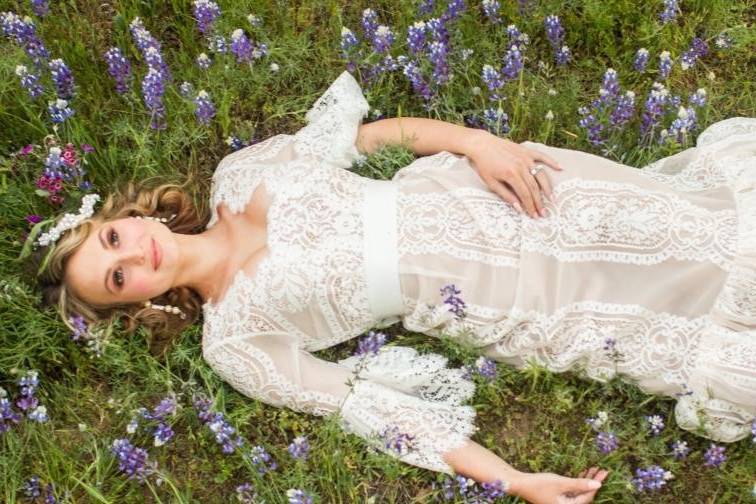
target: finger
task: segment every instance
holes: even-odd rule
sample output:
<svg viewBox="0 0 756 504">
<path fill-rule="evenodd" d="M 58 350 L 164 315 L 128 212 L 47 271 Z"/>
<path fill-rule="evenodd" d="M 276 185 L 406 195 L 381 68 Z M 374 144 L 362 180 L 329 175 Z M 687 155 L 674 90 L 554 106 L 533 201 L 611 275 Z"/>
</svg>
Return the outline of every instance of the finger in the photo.
<svg viewBox="0 0 756 504">
<path fill-rule="evenodd" d="M 523 176 L 519 170 L 515 170 L 514 172 L 505 182 L 509 184 L 519 199 L 522 206 L 530 216 L 535 216 L 535 208 L 531 192 L 524 180 Z"/>
<path fill-rule="evenodd" d="M 539 151 L 530 150 L 531 154 L 533 158 L 537 161 L 542 162 L 551 167 L 555 169 L 562 170 L 564 169 L 562 165 L 558 162 L 546 154 Z"/>
<path fill-rule="evenodd" d="M 544 207 L 541 195 L 541 189 L 538 181 L 530 171 L 535 166 L 534 162 L 531 161 L 525 164 L 525 168 L 528 174 L 524 176 L 533 198 L 535 208 L 538 215 L 536 217 L 546 215 L 542 208 Z"/>
<path fill-rule="evenodd" d="M 518 212 L 522 213 L 522 208 L 516 195 L 511 191 L 503 184 L 499 181 L 495 179 L 489 179 L 491 180 L 486 182 L 490 189 L 502 198 L 506 202 L 513 206 Z"/>
<path fill-rule="evenodd" d="M 597 490 L 601 487 L 601 482 L 593 479 L 583 478 L 569 480 L 568 487 L 564 489 L 574 494 L 578 494 L 586 492 L 591 492 Z"/>
<path fill-rule="evenodd" d="M 545 194 L 547 199 L 553 203 L 555 202 L 553 195 L 553 189 L 549 178 L 545 170 L 539 170 L 536 177 L 542 189 Z"/>
<path fill-rule="evenodd" d="M 593 479 L 597 472 L 598 472 L 599 468 L 595 466 L 592 467 L 588 469 L 586 478 Z"/>
<path fill-rule="evenodd" d="M 579 478 L 583 478 L 587 476 L 586 475 L 588 471 L 587 468 L 579 473 L 577 477 Z"/>
</svg>

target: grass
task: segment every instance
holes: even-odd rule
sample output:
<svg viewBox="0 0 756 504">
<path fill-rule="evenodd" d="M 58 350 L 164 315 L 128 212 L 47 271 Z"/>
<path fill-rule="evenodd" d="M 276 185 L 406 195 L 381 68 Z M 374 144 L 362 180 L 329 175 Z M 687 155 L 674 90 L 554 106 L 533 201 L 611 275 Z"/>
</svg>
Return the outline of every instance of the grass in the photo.
<svg viewBox="0 0 756 504">
<path fill-rule="evenodd" d="M 239 26 L 269 45 L 270 55 L 248 67 L 221 55 L 205 73 L 193 61 L 205 48 L 186 1 L 104 3 L 76 0 L 52 3 L 52 14 L 35 22 L 48 49 L 71 67 L 76 83 L 75 116 L 54 130 L 44 109 L 52 95 L 49 76 L 43 78 L 48 94 L 32 103 L 14 75 L 16 64 L 30 65 L 22 51 L 5 39 L 0 45 L 0 236 L 0 384 L 15 397 L 18 372 L 39 369 L 41 384 L 39 395 L 52 420 L 41 425 L 25 420 L 0 437 L 0 485 L 4 502 L 22 501 L 21 484 L 34 474 L 55 485 L 57 498 L 66 502 L 231 502 L 236 485 L 250 480 L 265 502 L 284 502 L 286 488 L 302 488 L 317 496 L 317 502 L 426 502 L 440 499 L 441 476 L 367 450 L 361 438 L 342 434 L 335 422 L 253 402 L 219 380 L 201 359 L 199 326 L 186 331 L 164 361 L 155 360 L 146 349 L 144 333 L 125 339 L 116 327 L 101 357 L 93 357 L 75 342 L 52 310 L 38 310 L 39 295 L 16 261 L 27 228 L 25 214 L 51 215 L 58 211 L 33 192 L 42 164 L 13 156 L 24 144 L 42 144 L 48 134 L 63 142 L 90 143 L 97 151 L 88 157 L 89 178 L 101 193 L 116 183 L 158 175 L 174 181 L 193 180 L 198 204 L 207 206 L 208 180 L 220 159 L 230 151 L 223 140 L 231 134 L 259 139 L 302 127 L 306 110 L 345 66 L 338 54 L 341 26 L 348 26 L 361 38 L 360 17 L 363 7 L 376 8 L 381 23 L 390 24 L 402 46 L 407 26 L 417 19 L 414 2 L 260 1 L 221 2 L 222 14 L 215 27 L 226 35 Z M 700 128 L 729 116 L 755 116 L 753 0 L 693 0 L 681 2 L 683 11 L 675 22 L 662 26 L 658 21 L 662 1 L 600 0 L 534 2 L 530 13 L 520 14 L 515 1 L 501 1 L 505 24 L 514 23 L 532 38 L 521 80 L 506 85 L 502 105 L 510 120 L 512 138 L 601 153 L 578 126 L 577 108 L 595 98 L 605 68 L 616 68 L 624 89 L 633 89 L 641 104 L 654 80 L 657 54 L 666 49 L 678 58 L 696 34 L 710 41 L 711 53 L 686 72 L 677 65 L 666 84 L 684 99 L 699 87 L 707 88 L 710 103 L 699 113 Z M 480 382 L 474 399 L 480 429 L 474 438 L 520 469 L 573 474 L 594 463 L 612 471 L 595 502 L 752 502 L 756 458 L 750 438 L 728 446 L 726 464 L 720 469 L 704 468 L 701 457 L 709 442 L 677 428 L 673 419 L 674 400 L 646 396 L 635 387 L 618 381 L 602 384 L 584 379 L 579 371 L 557 375 L 535 366 L 523 371 L 499 364 L 498 377 L 492 383 Z M 426 109 L 399 71 L 363 87 L 373 113 L 431 117 L 461 124 L 467 116 L 480 115 L 487 102 L 479 72 L 485 62 L 495 64 L 506 49 L 506 33 L 484 21 L 476 1 L 452 29 L 453 47 L 474 49 L 468 61 L 452 58 L 453 79 Z M 135 408 L 152 407 L 170 391 L 178 394 L 184 406 L 172 421 L 177 436 L 165 446 L 155 449 L 146 433 L 131 437 L 157 460 L 163 482 L 140 485 L 123 477 L 108 449 L 113 440 L 122 436 Z M 128 24 L 137 15 L 160 42 L 176 82 L 166 90 L 167 130 L 151 131 L 138 86 L 145 68 L 129 35 Z M 203 389 L 251 445 L 262 444 L 280 464 L 279 470 L 259 477 L 238 455 L 224 455 L 189 405 L 188 393 Z M 607 141 L 609 157 L 638 167 L 692 145 L 696 132 L 683 144 L 639 143 L 638 118 Z M 474 362 L 475 353 L 446 338 L 437 339 L 392 328 L 397 343 L 448 355 L 455 366 Z M 116 95 L 101 54 L 113 44 L 126 51 L 138 76 L 127 95 Z M 555 67 L 542 25 L 545 14 L 559 14 L 575 59 L 567 67 Z M 633 495 L 628 484 L 635 468 L 659 463 L 676 475 L 661 491 L 650 495 Z M 414 158 L 408 150 L 395 146 L 374 154 L 359 170 L 362 175 L 385 179 Z M 609 411 L 621 447 L 607 456 L 598 453 L 585 419 L 600 410 Z M 177 84 L 186 80 L 208 91 L 219 111 L 209 127 L 197 124 L 191 103 L 178 94 Z M 285 447 L 300 433 L 307 435 L 313 448 L 308 462 L 293 462 Z M 642 424 L 644 414 L 663 414 L 668 424 L 660 437 L 650 437 Z M 673 461 L 667 446 L 674 439 L 686 439 L 694 451 L 686 461 Z M 355 339 L 316 354 L 330 360 L 348 356 L 357 346 Z M 632 72 L 634 52 L 643 45 L 652 53 L 647 73 Z M 733 49 L 716 50 L 712 39 L 725 29 L 737 40 Z M 0 1 L 0 10 L 31 15 L 28 2 Z M 245 16 L 252 11 L 263 18 L 263 27 L 252 32 Z M 281 70 L 272 73 L 268 63 L 276 62 Z M 556 117 L 552 122 L 543 118 L 550 109 Z"/>
</svg>

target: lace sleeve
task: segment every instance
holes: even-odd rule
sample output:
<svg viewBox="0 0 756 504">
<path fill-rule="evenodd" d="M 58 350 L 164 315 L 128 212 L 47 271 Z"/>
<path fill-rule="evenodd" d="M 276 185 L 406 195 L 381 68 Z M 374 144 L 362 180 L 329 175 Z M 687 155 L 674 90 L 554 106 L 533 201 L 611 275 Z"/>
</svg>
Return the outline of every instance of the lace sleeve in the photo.
<svg viewBox="0 0 756 504">
<path fill-rule="evenodd" d="M 300 349 L 296 339 L 285 334 L 247 334 L 224 339 L 212 346 L 203 345 L 203 356 L 210 366 L 226 381 L 241 393 L 269 404 L 322 416 L 337 412 L 342 429 L 360 436 L 377 449 L 412 465 L 453 475 L 453 470 L 442 458 L 443 453 L 462 446 L 476 430 L 474 423 L 475 411 L 471 406 L 461 405 L 474 393 L 474 384 L 462 377 L 462 370 L 445 368 L 446 359 L 439 355 L 418 355 L 413 349 L 398 347 L 383 347 L 378 355 L 360 359 L 354 357 L 334 363 L 319 359 Z"/>
<path fill-rule="evenodd" d="M 348 168 L 360 155 L 355 145 L 359 126 L 370 108 L 358 83 L 348 71 L 344 71 L 316 101 L 306 115 L 307 125 L 295 134 L 295 148 L 300 155 L 311 156 L 329 162 L 341 168 Z"/>
</svg>

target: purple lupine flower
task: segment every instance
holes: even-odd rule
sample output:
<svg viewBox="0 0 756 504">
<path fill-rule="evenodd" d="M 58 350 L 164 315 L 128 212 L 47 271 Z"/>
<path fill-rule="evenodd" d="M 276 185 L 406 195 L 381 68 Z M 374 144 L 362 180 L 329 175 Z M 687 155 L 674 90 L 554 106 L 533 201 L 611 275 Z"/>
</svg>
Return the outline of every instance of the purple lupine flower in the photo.
<svg viewBox="0 0 756 504">
<path fill-rule="evenodd" d="M 230 50 L 236 57 L 237 63 L 247 62 L 251 60 L 252 56 L 253 46 L 242 29 L 236 29 L 231 36 L 231 45 Z"/>
<path fill-rule="evenodd" d="M 506 29 L 509 39 L 509 43 L 510 47 L 513 45 L 517 46 L 522 51 L 529 43 L 529 36 L 525 33 L 521 32 L 517 26 L 513 24 L 509 24 Z"/>
<path fill-rule="evenodd" d="M 153 129 L 164 129 L 166 126 L 164 119 L 165 115 L 165 109 L 162 99 L 165 89 L 163 73 L 156 69 L 151 67 L 142 81 L 142 90 L 144 102 L 151 115 L 151 120 L 150 127 Z"/>
<path fill-rule="evenodd" d="M 307 436 L 297 436 L 293 441 L 287 448 L 292 457 L 299 460 L 306 460 L 309 454 L 310 446 L 306 437 Z"/>
<path fill-rule="evenodd" d="M 668 105 L 669 99 L 669 92 L 662 83 L 654 82 L 645 103 L 644 110 L 642 114 L 640 131 L 643 137 L 653 133 L 654 129 L 658 126 L 660 120 L 664 114 Z"/>
<path fill-rule="evenodd" d="M 32 19 L 27 16 L 23 18 L 14 13 L 8 12 L 2 12 L 0 15 L 0 26 L 5 36 L 12 39 L 15 43 L 23 48 L 25 52 L 32 60 L 37 67 L 41 64 L 41 60 L 49 58 L 49 53 L 40 39 L 36 36 L 36 28 Z"/>
<path fill-rule="evenodd" d="M 426 21 L 426 30 L 431 36 L 433 40 L 440 41 L 444 43 L 448 43 L 449 39 L 449 34 L 446 28 L 445 21 L 439 18 L 431 18 Z"/>
<path fill-rule="evenodd" d="M 486 108 L 483 112 L 483 119 L 486 129 L 490 132 L 498 136 L 505 135 L 511 130 L 508 121 L 508 114 L 504 113 L 503 108 L 499 107 L 497 108 Z"/>
<path fill-rule="evenodd" d="M 434 9 L 435 0 L 421 0 L 418 6 L 418 15 L 423 16 L 430 14 Z"/>
<path fill-rule="evenodd" d="M 27 414 L 27 418 L 36 422 L 41 423 L 47 422 L 49 419 L 45 405 L 38 405 L 34 410 Z"/>
<path fill-rule="evenodd" d="M 627 91 L 625 94 L 617 98 L 615 106 L 610 116 L 610 123 L 613 128 L 618 129 L 631 120 L 635 114 L 635 94 L 631 91 Z"/>
<path fill-rule="evenodd" d="M 704 466 L 711 467 L 718 467 L 722 464 L 727 460 L 727 456 L 725 454 L 725 447 L 721 446 L 711 443 L 709 449 L 705 452 L 704 457 Z"/>
<path fill-rule="evenodd" d="M 501 72 L 504 82 L 514 80 L 518 78 L 524 66 L 523 62 L 522 55 L 517 45 L 512 45 L 505 55 L 503 61 L 504 64 Z"/>
<path fill-rule="evenodd" d="M 733 46 L 734 40 L 731 36 L 724 32 L 720 33 L 715 39 L 714 44 L 717 48 L 722 49 L 728 49 Z"/>
<path fill-rule="evenodd" d="M 499 14 L 500 7 L 500 2 L 497 0 L 482 0 L 482 8 L 485 15 L 492 24 L 498 24 L 502 22 L 502 20 Z"/>
<path fill-rule="evenodd" d="M 299 489 L 292 489 L 287 489 L 286 493 L 288 498 L 288 504 L 313 504 L 313 498 L 308 493 L 303 490 Z"/>
<path fill-rule="evenodd" d="M 185 98 L 189 98 L 192 95 L 194 94 L 194 86 L 190 83 L 186 81 L 183 81 L 179 86 L 179 94 Z"/>
<path fill-rule="evenodd" d="M 443 496 L 444 501 L 454 500 L 457 495 L 462 498 L 464 502 L 479 503 L 492 502 L 496 499 L 506 496 L 508 487 L 507 483 L 502 480 L 497 480 L 493 482 L 485 482 L 481 483 L 481 488 L 478 488 L 475 480 L 461 475 L 457 475 L 453 478 L 446 477 L 442 484 Z M 435 482 L 432 486 L 435 487 Z"/>
<path fill-rule="evenodd" d="M 652 435 L 657 436 L 661 433 L 665 426 L 664 420 L 662 416 L 658 415 L 649 415 L 645 417 Z"/>
<path fill-rule="evenodd" d="M 236 494 L 237 500 L 243 504 L 253 504 L 258 501 L 258 497 L 253 488 L 252 484 L 248 482 L 242 484 L 237 486 L 235 490 Z"/>
<path fill-rule="evenodd" d="M 418 64 L 414 61 L 408 60 L 404 65 L 403 73 L 410 81 L 414 92 L 426 101 L 431 100 L 432 94 L 430 87 L 423 77 Z"/>
<path fill-rule="evenodd" d="M 407 45 L 411 54 L 416 55 L 423 51 L 425 44 L 426 24 L 422 21 L 417 21 L 408 28 Z"/>
<path fill-rule="evenodd" d="M 555 56 L 556 61 L 558 65 L 564 65 L 571 61 L 572 57 L 570 49 L 567 45 L 564 45 L 556 51 Z"/>
<path fill-rule="evenodd" d="M 384 447 L 402 456 L 415 447 L 414 442 L 415 436 L 406 433 L 402 433 L 397 426 L 392 426 L 388 427 L 385 427 L 379 435 L 380 439 L 384 442 Z"/>
<path fill-rule="evenodd" d="M 637 468 L 635 474 L 637 475 L 631 481 L 637 492 L 643 492 L 647 490 L 657 490 L 666 484 L 667 481 L 674 478 L 673 474 L 669 471 L 664 470 L 663 468 L 657 465 L 653 465 L 646 468 Z"/>
<path fill-rule="evenodd" d="M 23 419 L 23 415 L 13 410 L 11 401 L 2 395 L 0 395 L 0 433 L 4 433 L 11 429 L 11 423 L 18 424 Z M 0 392 L 7 394 L 1 387 Z"/>
<path fill-rule="evenodd" d="M 54 484 L 51 482 L 45 486 L 45 501 L 44 499 L 45 504 L 57 504 L 58 501 L 56 499 L 54 493 Z"/>
<path fill-rule="evenodd" d="M 153 432 L 154 440 L 153 444 L 156 448 L 163 445 L 167 442 L 174 436 L 174 432 L 170 426 L 166 423 L 160 422 Z"/>
<path fill-rule="evenodd" d="M 15 71 L 16 75 L 19 76 L 21 85 L 28 93 L 31 98 L 35 99 L 42 94 L 43 88 L 39 82 L 39 76 L 29 72 L 26 66 L 22 65 L 17 65 Z"/>
<path fill-rule="evenodd" d="M 558 65 L 563 65 L 570 61 L 571 55 L 569 47 L 563 44 L 564 34 L 565 33 L 558 16 L 554 15 L 550 15 L 545 18 L 544 23 L 548 40 L 552 46 L 556 61 Z"/>
<path fill-rule="evenodd" d="M 48 102 L 48 112 L 51 118 L 54 123 L 62 123 L 66 120 L 74 115 L 74 111 L 68 106 L 68 102 L 62 99 L 58 99 L 53 101 Z"/>
<path fill-rule="evenodd" d="M 694 66 L 697 60 L 708 54 L 709 50 L 708 45 L 703 39 L 697 37 L 693 39 L 690 48 L 681 55 L 681 69 L 686 70 Z"/>
<path fill-rule="evenodd" d="M 200 90 L 197 95 L 194 101 L 195 105 L 195 114 L 198 120 L 202 124 L 208 124 L 212 118 L 216 115 L 216 109 L 208 94 L 205 90 Z"/>
<path fill-rule="evenodd" d="M 590 425 L 595 431 L 599 431 L 601 427 L 602 427 L 608 422 L 609 416 L 606 411 L 598 411 L 596 417 L 591 417 L 586 419 L 586 423 Z"/>
<path fill-rule="evenodd" d="M 114 440 L 110 449 L 111 453 L 116 456 L 119 462 L 119 470 L 128 476 L 128 479 L 134 479 L 141 483 L 156 470 L 156 462 L 150 461 L 146 450 L 133 445 L 127 438 Z"/>
<path fill-rule="evenodd" d="M 500 96 L 497 91 L 503 86 L 503 80 L 499 72 L 495 70 L 493 66 L 487 64 L 483 66 L 481 77 L 484 83 L 490 92 L 489 99 L 494 101 L 502 98 Z"/>
<path fill-rule="evenodd" d="M 34 14 L 40 17 L 45 17 L 49 12 L 49 5 L 47 0 L 31 0 L 32 8 Z"/>
<path fill-rule="evenodd" d="M 462 292 L 453 284 L 449 284 L 444 286 L 440 289 L 440 293 L 449 310 L 458 318 L 462 318 L 465 316 L 465 312 L 464 312 L 466 305 L 462 298 L 458 296 Z"/>
<path fill-rule="evenodd" d="M 193 5 L 193 11 L 199 31 L 204 35 L 211 31 L 213 22 L 219 17 L 221 13 L 220 8 L 216 2 L 209 0 L 194 0 Z"/>
<path fill-rule="evenodd" d="M 78 341 L 87 334 L 88 330 L 87 324 L 83 316 L 79 315 L 76 315 L 69 317 L 69 321 L 72 326 L 74 326 L 74 331 L 71 337 L 72 341 Z"/>
<path fill-rule="evenodd" d="M 38 476 L 34 475 L 26 482 L 22 488 L 26 497 L 32 500 L 35 499 L 41 495 L 40 481 Z"/>
<path fill-rule="evenodd" d="M 261 42 L 256 44 L 252 52 L 253 59 L 259 59 L 268 55 L 268 49 L 267 44 Z"/>
<path fill-rule="evenodd" d="M 74 88 L 74 83 L 72 74 L 68 66 L 64 63 L 62 59 L 54 59 L 49 62 L 49 67 L 56 89 L 58 97 L 62 99 L 69 99 L 73 96 Z"/>
<path fill-rule="evenodd" d="M 679 441 L 679 440 L 672 443 L 671 446 L 672 454 L 674 458 L 679 460 L 681 459 L 685 459 L 691 450 L 690 449 L 685 441 Z"/>
<path fill-rule="evenodd" d="M 603 431 L 598 433 L 595 440 L 598 448 L 602 453 L 607 454 L 617 449 L 618 447 L 618 440 L 616 436 L 613 432 L 605 432 Z"/>
<path fill-rule="evenodd" d="M 264 447 L 257 445 L 252 448 L 247 456 L 249 457 L 252 463 L 256 466 L 258 474 L 262 475 L 267 473 L 267 472 L 276 470 L 278 466 L 270 454 L 266 451 Z"/>
<path fill-rule="evenodd" d="M 441 18 L 445 21 L 451 21 L 457 18 L 466 10 L 466 6 L 464 0 L 448 0 L 447 8 L 443 14 Z"/>
<path fill-rule="evenodd" d="M 447 44 L 442 41 L 434 40 L 429 45 L 429 60 L 434 64 L 433 75 L 434 80 L 437 85 L 441 85 L 448 82 L 450 69 L 449 67 L 448 58 L 449 49 Z"/>
<path fill-rule="evenodd" d="M 688 100 L 690 104 L 700 108 L 705 106 L 707 98 L 707 91 L 703 88 L 699 88 L 696 92 L 691 94 Z"/>
<path fill-rule="evenodd" d="M 341 49 L 345 58 L 350 49 L 358 45 L 358 40 L 352 31 L 346 27 L 342 27 L 341 34 Z"/>
<path fill-rule="evenodd" d="M 679 9 L 677 0 L 664 0 L 664 10 L 661 12 L 660 17 L 662 24 L 666 24 L 674 20 L 677 16 Z"/>
<path fill-rule="evenodd" d="M 475 364 L 477 372 L 487 380 L 492 381 L 496 379 L 497 373 L 497 367 L 496 362 L 490 359 L 483 356 L 480 356 L 476 359 Z"/>
<path fill-rule="evenodd" d="M 647 65 L 649 58 L 649 51 L 645 48 L 640 48 L 636 53 L 634 61 L 634 66 L 635 70 L 639 72 L 643 72 Z"/>
<path fill-rule="evenodd" d="M 124 94 L 128 92 L 129 85 L 132 77 L 130 63 L 122 52 L 120 48 L 112 47 L 105 52 L 104 57 L 108 65 L 108 73 L 112 76 L 116 83 L 116 92 L 120 94 Z"/>
<path fill-rule="evenodd" d="M 381 25 L 377 27 L 371 40 L 374 48 L 377 53 L 382 54 L 387 53 L 395 39 L 394 35 L 389 27 L 385 25 Z"/>
<path fill-rule="evenodd" d="M 44 163 L 45 167 L 44 173 L 49 177 L 55 177 L 62 178 L 62 172 L 60 169 L 64 164 L 63 158 L 61 157 L 62 151 L 58 146 L 54 146 L 49 148 L 49 151 Z"/>
<path fill-rule="evenodd" d="M 207 54 L 203 52 L 196 58 L 196 62 L 199 68 L 203 70 L 207 70 L 210 66 L 212 62 L 212 61 L 208 56 Z"/>
<path fill-rule="evenodd" d="M 669 75 L 671 71 L 673 63 L 669 51 L 664 51 L 660 54 L 659 61 L 659 73 L 661 78 L 666 79 Z"/>
<path fill-rule="evenodd" d="M 367 8 L 363 10 L 362 16 L 362 20 L 361 24 L 363 29 L 364 38 L 368 40 L 372 40 L 376 31 L 378 27 L 377 15 L 375 11 L 371 8 Z"/>
<path fill-rule="evenodd" d="M 214 35 L 209 38 L 208 49 L 213 52 L 220 54 L 224 54 L 228 52 L 228 45 L 226 39 L 221 35 Z"/>
<path fill-rule="evenodd" d="M 678 143 L 683 144 L 688 133 L 696 129 L 697 125 L 697 119 L 695 109 L 694 107 L 679 107 L 677 117 L 670 126 L 668 132 L 669 136 L 674 138 Z"/>
<path fill-rule="evenodd" d="M 130 25 L 130 30 L 133 39 L 148 66 L 158 71 L 162 74 L 161 80 L 164 82 L 172 82 L 172 76 L 167 64 L 164 59 L 160 51 L 161 45 L 145 28 L 140 18 L 136 16 Z"/>
<path fill-rule="evenodd" d="M 213 412 L 211 409 L 211 401 L 202 394 L 198 394 L 193 397 L 193 405 L 198 414 L 198 418 L 215 434 L 215 438 L 217 443 L 222 445 L 222 449 L 223 453 L 228 454 L 233 452 L 244 445 L 244 440 L 239 436 L 233 437 L 236 433 L 235 429 L 225 421 L 224 415 L 219 412 Z"/>
<path fill-rule="evenodd" d="M 236 135 L 232 135 L 228 137 L 227 137 L 225 143 L 231 147 L 232 151 L 235 151 L 240 149 L 245 146 L 244 142 L 237 136 Z"/>
<path fill-rule="evenodd" d="M 386 342 L 386 335 L 381 332 L 377 332 L 370 330 L 366 336 L 358 341 L 358 347 L 354 354 L 356 356 L 366 356 L 369 354 L 377 355 L 380 349 Z"/>
<path fill-rule="evenodd" d="M 174 395 L 170 395 L 162 399 L 155 407 L 152 412 L 149 416 L 149 419 L 166 420 L 164 419 L 168 416 L 174 415 L 178 406 L 176 399 Z"/>
</svg>

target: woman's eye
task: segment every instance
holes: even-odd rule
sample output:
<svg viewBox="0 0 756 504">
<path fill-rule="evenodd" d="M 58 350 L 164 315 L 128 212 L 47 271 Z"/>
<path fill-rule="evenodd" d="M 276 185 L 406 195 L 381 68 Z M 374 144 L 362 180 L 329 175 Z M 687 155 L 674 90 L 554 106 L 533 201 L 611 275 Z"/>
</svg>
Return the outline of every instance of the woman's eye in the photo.
<svg viewBox="0 0 756 504">
<path fill-rule="evenodd" d="M 115 230 L 111 230 L 109 234 L 109 240 L 111 244 L 117 243 L 118 241 L 118 234 Z"/>
<path fill-rule="evenodd" d="M 114 284 L 120 287 L 123 285 L 123 273 L 121 270 L 116 270 L 113 274 Z"/>
</svg>

